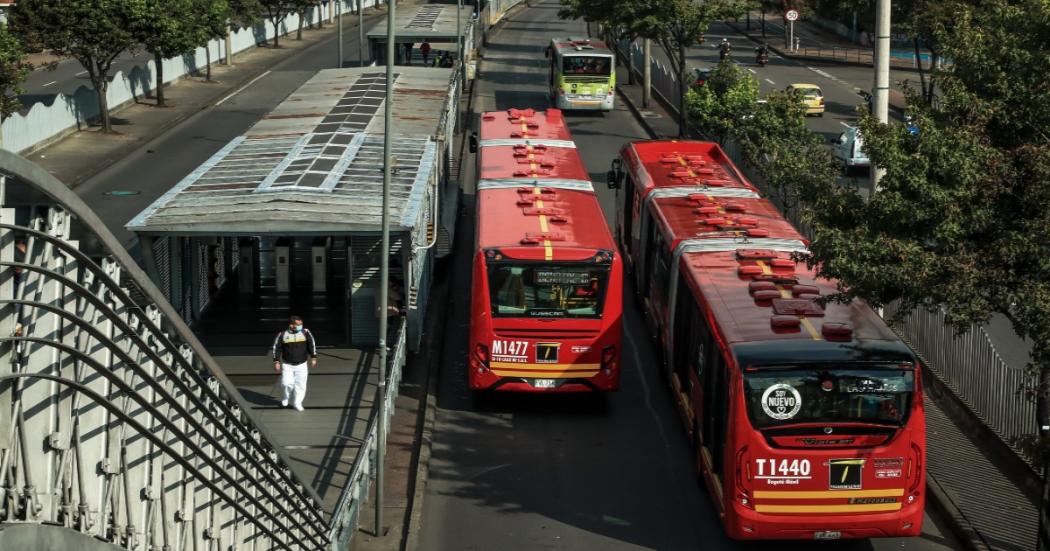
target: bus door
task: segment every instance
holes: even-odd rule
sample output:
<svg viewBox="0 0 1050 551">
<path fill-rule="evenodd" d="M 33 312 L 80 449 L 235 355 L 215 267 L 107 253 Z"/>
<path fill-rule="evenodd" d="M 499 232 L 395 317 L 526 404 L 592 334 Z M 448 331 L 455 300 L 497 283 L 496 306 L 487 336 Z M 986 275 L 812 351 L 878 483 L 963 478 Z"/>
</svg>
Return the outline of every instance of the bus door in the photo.
<svg viewBox="0 0 1050 551">
<path fill-rule="evenodd" d="M 714 474 L 721 477 L 723 470 L 724 456 L 729 415 L 729 396 L 730 392 L 726 362 L 716 342 L 705 317 L 701 315 L 698 321 L 696 339 L 703 343 L 704 370 L 706 371 L 702 378 L 702 389 L 703 418 L 702 437 L 704 449 L 710 455 L 711 467 Z"/>
<path fill-rule="evenodd" d="M 621 189 L 622 195 L 622 208 L 617 209 L 617 226 L 619 233 L 620 244 L 630 268 L 634 269 L 634 246 L 633 231 L 638 207 L 638 203 L 633 180 L 629 173 L 623 177 L 624 184 Z"/>
<path fill-rule="evenodd" d="M 642 287 L 645 291 L 642 301 L 646 304 L 650 314 L 649 319 L 653 320 L 653 330 L 665 360 L 670 361 L 666 356 L 668 338 L 666 332 L 668 310 L 667 296 L 670 279 L 671 256 L 662 233 L 655 223 L 649 223 L 649 236 L 646 247 L 646 271 Z"/>
</svg>

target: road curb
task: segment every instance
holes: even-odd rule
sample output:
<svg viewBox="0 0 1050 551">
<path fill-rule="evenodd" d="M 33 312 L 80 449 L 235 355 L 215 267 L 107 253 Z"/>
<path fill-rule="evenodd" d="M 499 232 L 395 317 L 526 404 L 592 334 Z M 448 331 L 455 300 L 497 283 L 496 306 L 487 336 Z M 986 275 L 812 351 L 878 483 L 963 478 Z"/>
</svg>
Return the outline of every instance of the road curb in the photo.
<svg viewBox="0 0 1050 551">
<path fill-rule="evenodd" d="M 161 123 L 154 132 L 121 146 L 101 160 L 92 164 L 78 174 L 77 178 L 69 182 L 65 182 L 68 187 L 74 189 L 149 143 L 161 137 L 175 127 L 203 111 L 215 106 L 215 102 L 225 94 L 239 89 L 277 65 L 297 55 L 304 54 L 334 38 L 335 30 L 329 26 L 324 30 L 332 32 L 332 36 L 325 37 L 295 53 L 262 67 L 257 71 L 253 71 L 229 86 L 225 86 L 210 99 L 186 111 L 175 114 L 172 118 Z M 27 158 L 39 153 L 48 147 L 77 134 L 83 130 L 71 128 L 69 132 L 46 144 L 25 153 Z M 127 102 L 111 112 L 111 117 L 126 109 L 139 104 L 136 102 Z M 175 81 L 164 85 L 169 88 L 174 83 L 191 79 L 194 75 L 185 75 Z M 245 53 L 251 50 L 244 50 L 237 55 Z M 373 13 L 364 16 L 376 15 Z"/>
</svg>

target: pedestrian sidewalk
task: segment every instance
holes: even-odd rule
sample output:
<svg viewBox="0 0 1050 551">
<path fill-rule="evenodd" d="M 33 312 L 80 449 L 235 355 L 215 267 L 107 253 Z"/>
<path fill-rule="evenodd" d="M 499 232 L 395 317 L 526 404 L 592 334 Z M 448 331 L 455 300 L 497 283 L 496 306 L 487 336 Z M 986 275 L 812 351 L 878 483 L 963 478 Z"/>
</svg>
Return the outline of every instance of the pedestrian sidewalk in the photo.
<svg viewBox="0 0 1050 551">
<path fill-rule="evenodd" d="M 1008 472 L 1013 466 L 1003 464 L 981 439 L 980 431 L 972 429 L 981 420 L 951 413 L 961 410 L 948 390 L 929 380 L 925 402 L 927 426 L 927 503 L 939 513 L 962 548 L 970 551 L 985 550 L 1020 551 L 1035 548 L 1039 510 L 1032 500 Z M 653 139 L 674 138 L 678 133 L 678 124 L 674 118 L 654 96 L 649 107 L 642 107 L 642 88 L 640 84 L 628 84 L 626 67 L 617 66 L 618 94 Z M 927 369 L 924 374 L 928 380 L 932 375 Z"/>
<path fill-rule="evenodd" d="M 29 152 L 25 156 L 71 187 L 77 186 L 194 115 L 215 105 L 224 98 L 246 86 L 279 63 L 332 38 L 336 31 L 336 25 L 326 23 L 322 29 L 304 29 L 302 41 L 287 36 L 278 49 L 267 46 L 255 47 L 234 56 L 234 65 L 212 64 L 212 81 L 206 81 L 203 76 L 192 76 L 178 80 L 165 87 L 166 107 L 157 107 L 152 96 L 139 97 L 136 101 L 111 110 L 114 132 L 107 134 L 94 124 L 76 129 L 51 143 Z M 344 36 L 356 36 L 357 16 L 345 14 Z M 382 7 L 364 9 L 366 18 L 386 10 Z M 427 0 L 405 0 L 405 4 L 424 4 Z M 355 52 L 347 51 L 347 60 L 356 61 Z"/>
</svg>

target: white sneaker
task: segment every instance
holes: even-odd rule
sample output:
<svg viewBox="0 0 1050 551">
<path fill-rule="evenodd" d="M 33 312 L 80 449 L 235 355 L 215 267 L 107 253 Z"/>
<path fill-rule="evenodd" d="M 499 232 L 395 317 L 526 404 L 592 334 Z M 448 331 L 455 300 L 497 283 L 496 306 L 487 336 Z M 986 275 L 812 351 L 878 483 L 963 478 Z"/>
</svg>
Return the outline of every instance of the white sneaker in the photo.
<svg viewBox="0 0 1050 551">
<path fill-rule="evenodd" d="M 295 410 L 299 411 L 303 411 L 304 409 L 302 405 L 300 404 L 295 404 L 294 407 Z"/>
<path fill-rule="evenodd" d="M 281 402 L 281 406 L 283 407 L 287 407 L 289 403 L 288 400 L 282 400 Z"/>
</svg>

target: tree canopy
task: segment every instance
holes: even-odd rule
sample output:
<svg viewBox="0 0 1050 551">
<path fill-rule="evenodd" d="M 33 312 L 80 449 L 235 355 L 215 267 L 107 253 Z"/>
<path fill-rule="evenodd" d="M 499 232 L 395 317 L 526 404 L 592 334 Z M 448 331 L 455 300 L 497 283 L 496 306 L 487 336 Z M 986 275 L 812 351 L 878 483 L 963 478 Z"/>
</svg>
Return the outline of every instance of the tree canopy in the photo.
<svg viewBox="0 0 1050 551">
<path fill-rule="evenodd" d="M 0 23 L 0 123 L 20 108 L 21 104 L 18 97 L 22 92 L 21 85 L 32 68 L 27 61 L 26 53 L 18 39 L 9 32 L 6 24 Z"/>
<path fill-rule="evenodd" d="M 97 94 L 102 127 L 107 132 L 112 130 L 106 93 L 108 89 L 109 75 L 114 60 L 122 53 L 137 46 L 135 29 L 146 13 L 146 0 L 20 0 L 10 8 L 9 19 L 12 32 L 27 45 L 49 50 L 60 56 L 71 57 L 79 61 L 87 71 Z"/>
<path fill-rule="evenodd" d="M 865 202 L 848 190 L 829 185 L 814 195 L 812 261 L 819 261 L 821 274 L 841 280 L 844 296 L 859 296 L 877 305 L 900 298 L 904 311 L 929 304 L 944 309 L 948 320 L 962 329 L 1000 312 L 1013 322 L 1016 333 L 1033 341 L 1032 370 L 1038 376 L 1037 401 L 1038 426 L 1050 425 L 1050 273 L 1046 265 L 1050 230 L 1050 90 L 1045 77 L 1050 71 L 1050 4 L 1040 0 L 991 0 L 974 5 L 956 4 L 952 25 L 935 25 L 931 34 L 952 63 L 934 73 L 941 90 L 938 100 L 927 106 L 908 90 L 919 133 L 911 136 L 899 125 L 881 125 L 868 115 L 859 122 L 868 155 L 887 172 L 872 200 Z"/>
</svg>

